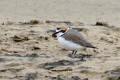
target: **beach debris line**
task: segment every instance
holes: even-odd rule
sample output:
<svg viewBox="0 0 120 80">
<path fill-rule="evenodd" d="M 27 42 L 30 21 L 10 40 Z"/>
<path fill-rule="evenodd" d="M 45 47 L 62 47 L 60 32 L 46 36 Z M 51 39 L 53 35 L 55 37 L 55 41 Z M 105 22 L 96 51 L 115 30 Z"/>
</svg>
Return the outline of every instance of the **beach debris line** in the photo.
<svg viewBox="0 0 120 80">
<path fill-rule="evenodd" d="M 50 20 L 46 20 L 45 23 L 50 24 L 64 24 L 72 26 L 84 26 L 84 23 L 77 21 L 77 22 L 65 21 L 56 21 Z"/>
</svg>

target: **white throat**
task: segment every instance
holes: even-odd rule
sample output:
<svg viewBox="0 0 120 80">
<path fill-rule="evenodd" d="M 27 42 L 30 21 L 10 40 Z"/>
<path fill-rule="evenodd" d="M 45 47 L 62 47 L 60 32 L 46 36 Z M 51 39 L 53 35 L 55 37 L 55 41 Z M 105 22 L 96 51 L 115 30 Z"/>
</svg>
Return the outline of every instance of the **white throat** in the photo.
<svg viewBox="0 0 120 80">
<path fill-rule="evenodd" d="M 55 34 L 57 35 L 57 38 L 61 37 L 64 33 L 63 32 L 59 32 L 61 30 L 57 30 L 55 31 L 60 33 Z M 68 28 L 66 32 L 70 29 Z"/>
<path fill-rule="evenodd" d="M 63 35 L 65 33 L 60 32 L 58 33 L 57 34 L 57 38 Z"/>
</svg>

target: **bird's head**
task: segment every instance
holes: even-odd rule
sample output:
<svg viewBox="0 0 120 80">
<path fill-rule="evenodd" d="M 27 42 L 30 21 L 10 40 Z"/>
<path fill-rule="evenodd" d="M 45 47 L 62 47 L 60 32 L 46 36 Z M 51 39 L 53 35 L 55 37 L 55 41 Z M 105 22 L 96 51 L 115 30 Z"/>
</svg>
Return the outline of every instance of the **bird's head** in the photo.
<svg viewBox="0 0 120 80">
<path fill-rule="evenodd" d="M 62 27 L 58 27 L 55 32 L 55 33 L 52 34 L 53 37 L 59 37 L 63 35 L 69 28 L 68 26 L 60 26 Z"/>
</svg>

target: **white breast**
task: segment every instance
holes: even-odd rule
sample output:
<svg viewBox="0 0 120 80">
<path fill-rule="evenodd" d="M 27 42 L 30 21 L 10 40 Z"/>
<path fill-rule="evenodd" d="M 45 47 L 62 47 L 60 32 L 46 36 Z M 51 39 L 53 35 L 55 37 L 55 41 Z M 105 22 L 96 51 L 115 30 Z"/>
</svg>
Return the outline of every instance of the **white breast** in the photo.
<svg viewBox="0 0 120 80">
<path fill-rule="evenodd" d="M 62 37 L 58 37 L 58 40 L 61 45 L 66 49 L 71 50 L 79 50 L 83 48 L 85 48 L 77 44 L 70 41 L 66 40 Z"/>
</svg>

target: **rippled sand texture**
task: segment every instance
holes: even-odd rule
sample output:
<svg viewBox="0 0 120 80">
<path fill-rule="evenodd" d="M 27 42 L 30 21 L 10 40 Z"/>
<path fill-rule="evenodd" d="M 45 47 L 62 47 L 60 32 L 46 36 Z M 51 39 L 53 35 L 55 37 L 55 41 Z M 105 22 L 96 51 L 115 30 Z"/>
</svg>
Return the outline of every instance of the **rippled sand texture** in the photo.
<svg viewBox="0 0 120 80">
<path fill-rule="evenodd" d="M 0 17 L 0 80 L 120 80 L 120 29 L 119 25 L 120 20 L 119 17 L 120 9 L 119 11 L 120 5 L 119 6 L 120 1 L 116 0 L 103 0 L 105 1 L 97 0 L 62 0 L 58 1 L 54 0 L 18 0 L 0 0 L 0 12 L 1 10 Z M 87 49 L 84 51 L 79 51 L 74 59 L 70 56 L 71 52 L 63 49 L 59 44 L 56 38 L 51 37 L 52 32 L 49 31 L 57 28 L 58 26 L 65 25 L 66 21 L 72 26 L 70 27 L 77 30 L 84 35 L 86 39 L 98 48 L 99 49 Z M 86 57 L 82 61 L 81 54 L 88 54 L 93 56 Z"/>
</svg>

